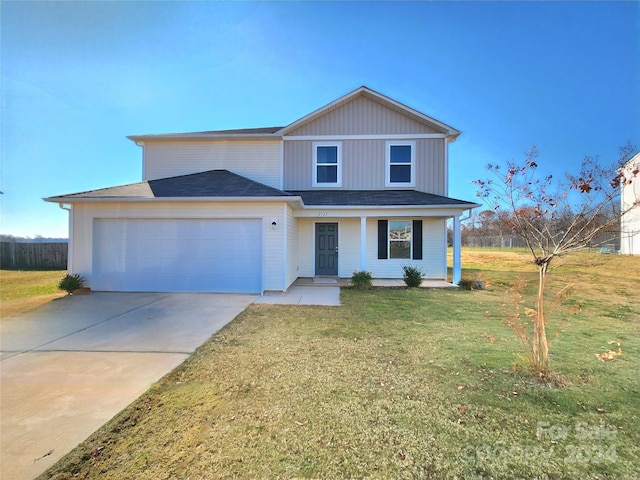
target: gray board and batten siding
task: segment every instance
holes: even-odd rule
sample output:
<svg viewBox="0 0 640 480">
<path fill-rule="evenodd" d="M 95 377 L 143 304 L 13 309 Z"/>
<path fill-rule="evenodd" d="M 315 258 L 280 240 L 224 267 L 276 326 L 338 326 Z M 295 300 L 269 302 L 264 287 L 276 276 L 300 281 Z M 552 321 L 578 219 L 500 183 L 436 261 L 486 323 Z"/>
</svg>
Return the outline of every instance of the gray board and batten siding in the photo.
<svg viewBox="0 0 640 480">
<path fill-rule="evenodd" d="M 440 195 L 447 195 L 446 178 L 446 157 L 447 141 L 442 132 L 395 109 L 366 96 L 362 96 L 339 106 L 324 114 L 286 133 L 284 145 L 284 190 L 301 190 L 312 189 L 313 167 L 313 140 L 308 137 L 319 137 L 324 141 L 331 142 L 333 137 L 341 144 L 342 178 L 341 188 L 347 190 L 383 190 L 388 188 L 385 184 L 386 141 L 398 141 L 398 134 L 408 141 L 415 141 L 416 181 L 414 189 Z M 444 136 L 442 138 L 419 138 L 424 134 Z M 344 138 L 344 136 L 361 136 L 366 136 L 362 139 Z M 416 138 L 408 138 L 415 134 Z M 299 141 L 296 137 L 302 137 Z"/>
<path fill-rule="evenodd" d="M 386 190 L 385 183 L 386 140 L 365 140 L 342 140 L 342 183 L 341 188 L 347 190 Z M 442 138 L 435 139 L 421 139 L 415 140 L 416 148 L 416 183 L 414 189 L 444 196 L 447 194 L 445 181 L 446 177 L 445 144 L 446 140 Z M 284 141 L 284 190 L 307 190 L 312 189 L 313 167 L 313 141 Z"/>
<path fill-rule="evenodd" d="M 287 136 L 328 135 L 336 134 L 338 132 L 342 135 L 363 135 L 386 134 L 390 135 L 405 134 L 443 133 L 410 117 L 405 112 L 397 111 L 363 95 L 338 106 L 330 111 L 286 133 Z"/>
</svg>

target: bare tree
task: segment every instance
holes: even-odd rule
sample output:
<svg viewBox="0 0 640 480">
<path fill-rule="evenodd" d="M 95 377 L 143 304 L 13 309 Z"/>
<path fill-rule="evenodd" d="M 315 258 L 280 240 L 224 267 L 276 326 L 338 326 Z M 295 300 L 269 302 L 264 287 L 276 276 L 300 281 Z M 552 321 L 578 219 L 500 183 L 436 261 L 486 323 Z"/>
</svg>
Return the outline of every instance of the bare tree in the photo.
<svg viewBox="0 0 640 480">
<path fill-rule="evenodd" d="M 565 180 L 557 181 L 550 174 L 540 178 L 537 161 L 538 153 L 535 145 L 526 153 L 523 163 L 507 162 L 506 168 L 491 164 L 487 167 L 493 178 L 473 182 L 479 187 L 477 195 L 483 199 L 491 209 L 500 214 L 514 234 L 522 237 L 538 270 L 538 286 L 535 311 L 527 310 L 527 316 L 532 318 L 533 334 L 530 341 L 532 366 L 538 376 L 545 377 L 550 373 L 548 342 L 546 333 L 547 315 L 545 311 L 545 287 L 550 264 L 555 258 L 587 247 L 600 234 L 618 225 L 622 216 L 637 204 L 627 206 L 621 210 L 619 197 L 622 186 L 631 182 L 633 175 L 620 167 L 631 157 L 634 148 L 628 145 L 620 149 L 620 157 L 608 167 L 602 166 L 596 157 L 585 157 L 578 174 L 566 174 Z"/>
</svg>

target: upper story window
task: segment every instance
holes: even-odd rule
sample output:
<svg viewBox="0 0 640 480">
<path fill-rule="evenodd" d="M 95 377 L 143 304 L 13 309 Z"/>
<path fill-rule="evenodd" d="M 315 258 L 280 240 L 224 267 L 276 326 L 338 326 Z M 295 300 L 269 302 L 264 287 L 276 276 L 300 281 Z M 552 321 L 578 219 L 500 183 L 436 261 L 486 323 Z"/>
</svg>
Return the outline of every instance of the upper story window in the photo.
<svg viewBox="0 0 640 480">
<path fill-rule="evenodd" d="M 313 186 L 323 187 L 332 187 L 341 186 L 341 143 L 313 142 Z"/>
<path fill-rule="evenodd" d="M 388 187 L 415 187 L 415 141 L 391 142 L 386 143 L 386 161 L 385 184 Z"/>
</svg>

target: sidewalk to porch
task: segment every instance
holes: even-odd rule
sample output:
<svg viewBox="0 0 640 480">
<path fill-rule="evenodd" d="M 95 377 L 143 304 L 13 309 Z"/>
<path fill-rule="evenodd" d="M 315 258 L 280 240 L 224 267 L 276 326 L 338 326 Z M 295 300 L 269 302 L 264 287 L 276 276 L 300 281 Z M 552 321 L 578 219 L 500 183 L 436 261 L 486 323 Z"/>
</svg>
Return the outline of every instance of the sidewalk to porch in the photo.
<svg viewBox="0 0 640 480">
<path fill-rule="evenodd" d="M 294 283 L 290 286 L 286 292 L 266 292 L 253 303 L 260 304 L 299 305 L 309 305 L 340 306 L 340 289 L 336 283 L 321 285 L 329 288 L 315 288 L 319 285 L 309 284 L 298 285 Z"/>
<path fill-rule="evenodd" d="M 266 292 L 253 303 L 260 304 L 303 305 L 340 306 L 340 287 L 348 287 L 350 278 L 324 277 L 319 277 L 304 277 L 296 279 L 286 292 Z M 405 288 L 404 280 L 400 279 L 373 279 L 373 287 L 392 288 Z M 442 280 L 424 280 L 420 288 L 453 288 L 457 286 Z"/>
</svg>

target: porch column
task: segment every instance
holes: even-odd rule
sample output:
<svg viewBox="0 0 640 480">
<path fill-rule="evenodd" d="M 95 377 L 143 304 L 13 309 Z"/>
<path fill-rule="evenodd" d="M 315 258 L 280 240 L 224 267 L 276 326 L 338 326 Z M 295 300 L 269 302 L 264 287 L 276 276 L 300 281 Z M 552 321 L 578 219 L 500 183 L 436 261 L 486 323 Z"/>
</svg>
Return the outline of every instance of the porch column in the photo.
<svg viewBox="0 0 640 480">
<path fill-rule="evenodd" d="M 360 270 L 365 272 L 366 268 L 366 217 L 362 216 L 364 217 L 360 217 L 361 223 L 361 234 L 360 255 Z"/>
<path fill-rule="evenodd" d="M 453 276 L 452 283 L 456 285 L 460 282 L 461 278 L 461 242 L 460 219 L 459 215 L 458 216 L 453 217 Z"/>
</svg>

